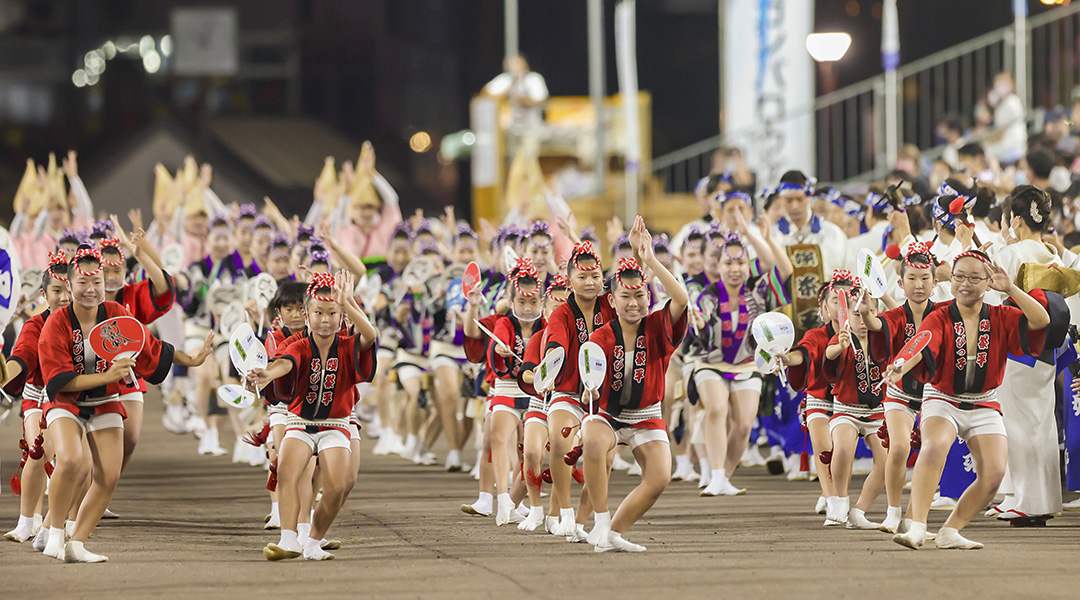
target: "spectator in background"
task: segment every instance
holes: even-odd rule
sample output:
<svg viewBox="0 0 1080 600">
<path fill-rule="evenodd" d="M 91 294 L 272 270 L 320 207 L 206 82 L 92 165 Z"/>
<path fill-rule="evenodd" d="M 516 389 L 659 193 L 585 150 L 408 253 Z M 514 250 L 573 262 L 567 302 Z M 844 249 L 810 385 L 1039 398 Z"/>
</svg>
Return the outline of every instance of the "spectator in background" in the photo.
<svg viewBox="0 0 1080 600">
<path fill-rule="evenodd" d="M 1057 157 L 1051 152 L 1043 148 L 1035 148 L 1026 155 L 1026 164 L 1023 171 L 1025 174 L 1027 181 L 1018 181 L 1017 184 L 1029 183 L 1045 190 L 1050 189 L 1050 182 L 1051 172 L 1057 164 Z"/>
<path fill-rule="evenodd" d="M 963 126 L 960 116 L 952 115 L 947 116 L 938 123 L 936 130 L 937 135 L 945 146 L 942 153 L 941 158 L 949 167 L 955 170 L 960 168 L 958 153 L 959 148 L 963 146 L 966 142 L 964 135 Z"/>
<path fill-rule="evenodd" d="M 505 57 L 503 64 L 504 72 L 485 85 L 483 92 L 489 95 L 510 100 L 512 109 L 512 119 L 510 130 L 516 134 L 525 136 L 538 134 L 543 124 L 542 104 L 548 99 L 549 95 L 543 75 L 531 71 L 525 58 L 519 55 Z"/>
<path fill-rule="evenodd" d="M 1011 73 L 1003 72 L 995 76 L 993 88 L 987 93 L 987 104 L 992 113 L 991 129 L 986 141 L 988 151 L 997 158 L 998 162 L 1006 166 L 1017 162 L 1023 157 L 1026 150 L 1027 136 L 1025 108 L 1021 99 L 1015 92 L 1015 85 Z"/>
<path fill-rule="evenodd" d="M 989 164 L 982 144 L 975 142 L 963 145 L 958 151 L 958 158 L 960 165 L 960 171 L 980 181 L 992 181 L 994 178 L 994 174 Z"/>
</svg>

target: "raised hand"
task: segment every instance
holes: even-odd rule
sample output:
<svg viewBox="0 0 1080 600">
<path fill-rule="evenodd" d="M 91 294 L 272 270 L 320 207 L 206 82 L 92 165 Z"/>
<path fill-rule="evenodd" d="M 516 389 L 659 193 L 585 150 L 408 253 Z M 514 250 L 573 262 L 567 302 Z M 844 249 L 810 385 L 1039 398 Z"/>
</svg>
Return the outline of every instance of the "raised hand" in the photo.
<svg viewBox="0 0 1080 600">
<path fill-rule="evenodd" d="M 205 339 L 203 344 L 195 355 L 191 356 L 194 364 L 190 366 L 200 366 L 213 351 L 214 332 L 210 332 Z"/>
<path fill-rule="evenodd" d="M 73 179 L 78 177 L 77 153 L 73 150 L 68 150 L 67 157 L 62 160 L 62 170 L 69 179 Z"/>
<path fill-rule="evenodd" d="M 838 334 L 838 342 L 842 351 L 846 351 L 850 347 L 851 343 L 851 338 L 850 329 L 842 324 L 842 328 Z"/>
<path fill-rule="evenodd" d="M 623 222 L 616 216 L 607 222 L 606 234 L 607 240 L 610 244 L 614 244 L 624 232 Z"/>
<path fill-rule="evenodd" d="M 365 141 L 362 146 L 361 153 L 357 165 L 357 173 L 365 173 L 369 175 L 373 175 L 375 171 L 375 161 L 376 157 L 373 145 L 369 141 Z"/>
<path fill-rule="evenodd" d="M 132 225 L 133 229 L 137 230 L 144 229 L 144 223 L 142 215 L 141 208 L 130 209 L 127 215 Z"/>
<path fill-rule="evenodd" d="M 990 276 L 989 284 L 991 288 L 999 292 L 1008 293 L 1013 284 L 1011 279 L 1005 270 L 995 263 L 989 263 L 987 266 Z"/>
</svg>

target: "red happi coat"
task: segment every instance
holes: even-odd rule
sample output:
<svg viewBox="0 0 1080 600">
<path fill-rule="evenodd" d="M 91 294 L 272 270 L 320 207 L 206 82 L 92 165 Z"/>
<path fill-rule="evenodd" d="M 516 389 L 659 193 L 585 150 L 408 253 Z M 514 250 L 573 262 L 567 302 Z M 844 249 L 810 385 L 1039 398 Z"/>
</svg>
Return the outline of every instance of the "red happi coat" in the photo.
<svg viewBox="0 0 1080 600">
<path fill-rule="evenodd" d="M 153 293 L 152 283 L 148 279 L 126 285 L 119 290 L 114 301 L 122 305 L 134 317 L 145 325 L 149 325 L 166 313 L 173 305 L 175 301 L 175 292 L 172 278 L 165 272 L 167 287 L 166 291 L 155 297 Z"/>
<path fill-rule="evenodd" d="M 1029 330 L 1026 317 L 1021 309 L 1012 306 L 983 304 L 977 334 L 977 351 L 974 360 L 975 375 L 972 386 L 967 387 L 965 370 L 968 365 L 966 342 L 967 331 L 954 300 L 927 316 L 918 331 L 929 331 L 933 337 L 922 353 L 922 360 L 911 371 L 917 380 L 931 385 L 949 401 L 964 408 L 976 407 L 991 408 L 1000 412 L 1000 406 L 994 396 L 985 401 L 969 403 L 952 397 L 983 394 L 1001 385 L 1008 354 L 1037 356 L 1042 353 L 1047 329 Z"/>
<path fill-rule="evenodd" d="M 525 347 L 522 364 L 517 377 L 517 382 L 520 389 L 524 392 L 533 396 L 537 395 L 533 384 L 525 382 L 521 375 L 526 371 L 534 371 L 535 378 L 535 371 L 542 359 L 541 353 L 543 346 L 545 328 L 533 333 Z"/>
<path fill-rule="evenodd" d="M 357 397 L 355 385 L 373 380 L 377 362 L 375 344 L 365 350 L 360 348 L 358 335 L 336 336 L 326 356 L 321 357 L 313 337 L 298 337 L 281 350 L 278 359 L 290 361 L 294 367 L 288 374 L 274 381 L 273 392 L 279 399 L 289 403 L 288 410 L 293 414 L 307 420 L 344 419 L 351 415 Z"/>
<path fill-rule="evenodd" d="M 517 380 L 518 375 L 522 369 L 527 341 L 523 338 L 521 324 L 514 316 L 502 315 L 496 321 L 492 332 L 512 350 L 518 356 L 523 358 L 521 363 L 514 357 L 503 357 L 496 352 L 496 345 L 493 341 L 488 347 L 488 363 L 496 378 Z M 546 323 L 540 318 L 537 329 L 531 335 L 528 341 L 542 336 Z"/>
<path fill-rule="evenodd" d="M 578 395 L 581 389 L 577 360 L 578 351 L 581 344 L 590 339 L 586 319 L 591 317 L 594 325 L 593 333 L 617 317 L 609 301 L 610 293 L 602 294 L 596 298 L 592 315 L 587 317 L 578 306 L 575 295 L 571 293 L 566 302 L 556 308 L 552 313 L 545 333 L 547 341 L 544 345 L 544 354 L 556 347 L 562 347 L 567 355 L 560 372 L 555 381 L 555 391 Z"/>
<path fill-rule="evenodd" d="M 97 356 L 94 365 L 85 365 L 85 346 L 89 332 L 82 332 L 72 304 L 50 315 L 42 329 L 38 349 L 41 369 L 48 401 L 60 403 L 78 403 L 116 394 L 127 393 L 136 389 L 120 381 L 82 392 L 62 392 L 61 389 L 77 376 L 85 373 L 106 372 L 109 366 L 109 362 Z M 175 350 L 171 345 L 156 338 L 148 332 L 144 332 L 145 342 L 133 369 L 137 377 L 144 378 L 151 384 L 160 384 L 170 371 Z M 97 323 L 119 316 L 132 316 L 123 306 L 114 302 L 104 302 L 98 306 Z"/>
<path fill-rule="evenodd" d="M 8 359 L 17 362 L 23 371 L 5 386 L 5 391 L 14 396 L 21 394 L 25 385 L 30 384 L 44 389 L 44 383 L 38 356 L 40 335 L 46 320 L 50 315 L 50 310 L 47 309 L 25 322 Z"/>
<path fill-rule="evenodd" d="M 639 410 L 661 403 L 664 397 L 666 388 L 665 381 L 670 358 L 683 339 L 687 325 L 687 311 L 683 312 L 677 322 L 671 322 L 670 300 L 664 307 L 648 315 L 639 324 L 634 348 L 624 348 L 623 333 L 620 321 L 616 319 L 592 333 L 589 339 L 602 349 L 607 359 L 607 372 L 600 388 L 599 409 L 616 420 L 624 410 Z M 666 425 L 661 418 L 652 418 L 632 425 L 644 429 L 665 429 Z M 568 355 L 564 366 L 571 363 L 577 366 L 578 359 L 576 349 L 573 355 Z M 623 403 L 623 393 L 625 386 L 630 386 L 629 398 Z M 630 363 L 630 371 L 626 372 L 626 364 Z"/>
<path fill-rule="evenodd" d="M 485 365 L 484 380 L 489 386 L 494 386 L 495 375 L 489 361 L 489 348 L 492 342 L 488 336 L 481 332 L 480 337 L 474 338 L 465 335 L 463 345 L 467 360 L 473 363 Z M 503 316 L 501 313 L 496 313 L 479 319 L 480 324 L 491 331 L 498 319 Z"/>
<path fill-rule="evenodd" d="M 882 377 L 882 370 L 880 365 L 872 360 L 871 356 L 875 354 L 883 354 L 887 352 L 887 346 L 884 339 L 878 338 L 879 348 L 873 348 L 875 343 L 868 339 L 870 350 L 864 349 L 856 336 L 852 333 L 850 346 L 833 359 L 823 358 L 822 371 L 825 379 L 832 384 L 832 393 L 835 400 L 843 404 L 876 408 L 882 404 L 884 387 L 878 387 Z M 838 336 L 833 336 L 828 345 L 839 344 Z"/>
<path fill-rule="evenodd" d="M 797 391 L 804 391 L 809 396 L 823 400 L 830 399 L 832 393 L 831 384 L 824 375 L 822 364 L 829 341 L 835 336 L 835 332 L 831 324 L 827 324 L 807 331 L 793 349 L 801 353 L 803 358 L 802 364 L 788 367 L 787 375 L 790 386 Z"/>
<path fill-rule="evenodd" d="M 868 331 L 868 339 L 870 342 L 872 359 L 886 366 L 903 348 L 908 341 L 916 335 L 916 329 L 914 322 L 914 315 L 908 301 L 900 306 L 877 315 L 881 325 L 880 331 Z M 909 373 L 902 379 L 900 387 L 903 392 L 911 396 L 921 398 L 924 385 Z M 928 301 L 922 315 L 923 322 L 936 309 L 945 304 Z"/>
</svg>

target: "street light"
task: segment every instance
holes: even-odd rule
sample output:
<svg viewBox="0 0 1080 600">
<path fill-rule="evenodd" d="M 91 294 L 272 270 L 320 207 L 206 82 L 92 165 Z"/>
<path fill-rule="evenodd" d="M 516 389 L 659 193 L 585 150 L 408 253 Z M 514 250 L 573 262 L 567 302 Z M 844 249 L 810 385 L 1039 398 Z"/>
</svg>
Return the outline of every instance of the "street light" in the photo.
<svg viewBox="0 0 1080 600">
<path fill-rule="evenodd" d="M 831 32 L 827 33 L 814 33 L 807 36 L 806 41 L 807 51 L 816 62 L 824 63 L 838 61 L 845 55 L 851 44 L 851 35 L 841 32 Z"/>
</svg>

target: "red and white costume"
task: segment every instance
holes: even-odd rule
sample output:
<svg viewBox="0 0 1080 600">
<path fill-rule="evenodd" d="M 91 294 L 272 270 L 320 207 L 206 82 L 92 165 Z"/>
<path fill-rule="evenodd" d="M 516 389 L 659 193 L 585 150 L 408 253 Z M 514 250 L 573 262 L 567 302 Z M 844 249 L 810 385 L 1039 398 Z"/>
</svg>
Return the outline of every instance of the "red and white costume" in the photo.
<svg viewBox="0 0 1080 600">
<path fill-rule="evenodd" d="M 566 357 L 555 383 L 554 390 L 550 397 L 549 412 L 563 410 L 572 413 L 580 420 L 586 415 L 579 400 L 582 392 L 577 358 L 580 345 L 591 338 L 587 325 L 587 319 L 591 319 L 594 326 L 593 334 L 606 324 L 616 319 L 616 314 L 608 299 L 608 294 L 602 294 L 595 299 L 593 314 L 585 316 L 577 304 L 575 295 L 571 294 L 565 303 L 554 310 L 551 315 L 545 333 L 547 341 L 544 345 L 544 353 L 556 347 L 563 347 Z M 661 398 L 663 393 L 661 384 Z"/>
<path fill-rule="evenodd" d="M 525 413 L 530 407 L 532 397 L 518 386 L 518 377 L 522 369 L 527 341 L 523 338 L 521 324 L 515 316 L 500 315 L 495 321 L 493 332 L 495 336 L 509 347 L 515 355 L 522 357 L 522 362 L 513 356 L 503 357 L 496 352 L 497 345 L 493 342 L 488 345 L 488 366 L 494 377 L 494 383 L 490 397 L 490 410 L 495 411 L 499 410 L 513 413 L 521 421 L 525 421 Z M 532 333 L 528 341 L 542 336 L 545 324 L 541 318 L 537 330 Z"/>
<path fill-rule="evenodd" d="M 805 422 L 821 418 L 830 419 L 833 409 L 833 395 L 831 382 L 824 376 L 821 364 L 824 358 L 825 349 L 836 333 L 830 323 L 807 331 L 791 351 L 801 352 L 803 360 L 801 364 L 788 367 L 788 381 L 793 390 L 805 392 L 803 418 Z"/>
<path fill-rule="evenodd" d="M 47 399 L 43 408 L 48 424 L 59 418 L 74 418 L 89 432 L 105 428 L 121 427 L 126 414 L 120 400 L 135 390 L 121 381 L 83 392 L 65 392 L 61 389 L 79 374 L 106 372 L 110 362 L 95 356 L 86 339 L 89 333 L 82 331 L 72 304 L 51 314 L 42 328 L 39 344 L 39 358 Z M 171 370 L 174 347 L 146 332 L 144 344 L 133 369 L 137 377 L 145 378 L 151 384 L 160 384 Z M 123 306 L 114 302 L 105 302 L 98 306 L 97 323 L 119 316 L 132 316 Z"/>
<path fill-rule="evenodd" d="M 47 309 L 25 322 L 8 359 L 17 362 L 21 368 L 21 373 L 5 386 L 5 391 L 13 396 L 22 395 L 22 412 L 23 418 L 35 413 L 41 413 L 44 400 L 44 383 L 38 357 L 40 335 L 45 322 L 50 315 L 51 310 Z"/>
<path fill-rule="evenodd" d="M 881 325 L 880 331 L 868 331 L 868 338 L 871 348 L 871 359 L 881 364 L 886 364 L 893 359 L 915 334 L 914 315 L 907 301 L 901 306 L 876 315 Z M 909 373 L 902 379 L 900 387 L 890 383 L 886 386 L 884 400 L 884 412 L 899 410 L 904 412 L 914 419 L 920 413 L 925 386 Z M 928 301 L 922 315 L 923 322 L 937 308 L 944 305 Z"/>
<path fill-rule="evenodd" d="M 824 377 L 833 384 L 833 413 L 830 419 L 830 431 L 842 423 L 849 423 L 864 437 L 875 433 L 880 427 L 884 418 L 881 390 L 878 386 L 882 378 L 882 371 L 879 365 L 870 358 L 872 354 L 885 352 L 884 340 L 880 340 L 882 347 L 877 352 L 865 350 L 853 334 L 850 346 L 834 359 L 825 358 L 822 367 Z M 839 339 L 837 335 L 828 344 L 837 344 Z M 874 342 L 867 340 L 872 347 Z"/>
<path fill-rule="evenodd" d="M 603 419 L 615 432 L 617 443 L 625 443 L 632 449 L 647 442 L 658 441 L 668 442 L 666 425 L 661 415 L 661 403 L 664 397 L 666 374 L 671 356 L 682 341 L 687 327 L 687 314 L 685 310 L 676 323 L 671 321 L 670 301 L 664 307 L 648 315 L 638 324 L 634 348 L 624 348 L 624 334 L 618 318 L 594 331 L 589 340 L 600 346 L 607 358 L 608 369 L 599 391 L 598 413 L 587 419 Z M 576 374 L 577 349 L 563 365 L 574 363 Z"/>
</svg>

